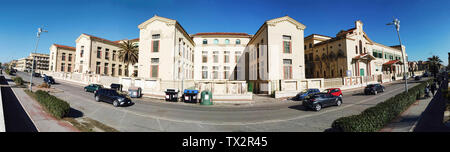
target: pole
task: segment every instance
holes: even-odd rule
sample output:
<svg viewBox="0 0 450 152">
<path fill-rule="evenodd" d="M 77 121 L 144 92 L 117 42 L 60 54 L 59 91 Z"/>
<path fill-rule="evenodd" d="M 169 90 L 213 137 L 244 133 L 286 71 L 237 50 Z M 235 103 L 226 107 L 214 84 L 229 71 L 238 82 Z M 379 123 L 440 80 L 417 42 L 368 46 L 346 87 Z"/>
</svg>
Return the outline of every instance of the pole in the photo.
<svg viewBox="0 0 450 152">
<path fill-rule="evenodd" d="M 405 91 L 408 92 L 407 78 L 406 73 L 406 64 L 404 52 L 403 47 L 399 33 L 399 21 L 397 20 L 395 20 L 396 23 L 395 24 L 398 37 L 399 41 L 402 54 L 403 66 L 403 75 L 405 79 Z"/>
<path fill-rule="evenodd" d="M 33 57 L 32 65 L 31 66 L 30 81 L 30 90 L 32 93 L 32 84 L 34 69 L 35 60 L 35 56 L 32 55 Z M 40 38 L 40 31 L 39 29 L 37 36 L 37 40 L 36 45 L 34 51 L 34 53 L 36 53 L 38 46 L 38 45 Z"/>
</svg>

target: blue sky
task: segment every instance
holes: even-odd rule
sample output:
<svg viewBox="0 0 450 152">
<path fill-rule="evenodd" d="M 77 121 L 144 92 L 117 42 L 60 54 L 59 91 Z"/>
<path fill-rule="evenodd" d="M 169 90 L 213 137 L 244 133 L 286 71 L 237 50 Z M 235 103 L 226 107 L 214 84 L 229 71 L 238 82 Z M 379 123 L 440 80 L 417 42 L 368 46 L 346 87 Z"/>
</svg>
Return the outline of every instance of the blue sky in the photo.
<svg viewBox="0 0 450 152">
<path fill-rule="evenodd" d="M 391 21 L 393 16 L 398 17 L 401 21 L 400 34 L 410 60 L 424 60 L 432 55 L 437 55 L 444 61 L 444 65 L 448 65 L 447 54 L 450 50 L 450 0 L 291 0 L 198 0 L 69 0 L 20 0 L 8 1 L 0 1 L 0 62 L 6 62 L 26 56 L 35 48 L 37 28 L 45 24 L 49 33 L 42 34 L 37 53 L 49 53 L 49 47 L 54 43 L 75 46 L 75 40 L 80 34 L 85 33 L 112 40 L 139 38 L 139 32 L 138 25 L 150 18 L 155 14 L 177 20 L 191 34 L 202 32 L 241 32 L 254 34 L 266 20 L 287 15 L 306 25 L 305 36 L 315 33 L 324 35 L 333 36 L 342 29 L 354 28 L 354 21 L 360 19 L 364 24 L 364 30 L 373 41 L 390 46 L 398 44 L 398 39 L 393 27 L 384 25 Z"/>
</svg>

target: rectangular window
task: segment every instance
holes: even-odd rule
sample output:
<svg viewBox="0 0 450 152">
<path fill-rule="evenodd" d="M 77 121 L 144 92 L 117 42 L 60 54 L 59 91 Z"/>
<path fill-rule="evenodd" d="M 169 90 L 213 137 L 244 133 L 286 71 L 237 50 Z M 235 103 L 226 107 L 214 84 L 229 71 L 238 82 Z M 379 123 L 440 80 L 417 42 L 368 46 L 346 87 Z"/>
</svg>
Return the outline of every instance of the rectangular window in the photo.
<svg viewBox="0 0 450 152">
<path fill-rule="evenodd" d="M 159 58 L 151 58 L 151 63 L 154 64 L 158 64 L 159 62 Z"/>
<path fill-rule="evenodd" d="M 113 50 L 112 57 L 112 61 L 115 61 L 116 57 L 116 52 L 117 54 L 116 50 Z"/>
<path fill-rule="evenodd" d="M 61 72 L 65 72 L 65 66 L 64 68 L 65 64 L 63 62 L 61 65 Z"/>
<path fill-rule="evenodd" d="M 224 63 L 229 63 L 229 56 L 230 52 L 229 51 L 225 51 L 224 54 Z"/>
<path fill-rule="evenodd" d="M 72 72 L 71 68 L 71 64 L 68 64 L 67 68 L 67 72 Z"/>
<path fill-rule="evenodd" d="M 207 55 L 203 55 L 202 58 L 202 63 L 207 63 Z"/>
<path fill-rule="evenodd" d="M 291 50 L 291 36 L 285 35 L 283 35 L 283 52 L 285 53 L 289 53 L 293 52 Z"/>
<path fill-rule="evenodd" d="M 109 49 L 106 48 L 105 51 L 105 60 L 109 60 Z"/>
<path fill-rule="evenodd" d="M 81 46 L 80 57 L 83 57 L 84 51 L 84 46 Z"/>
<path fill-rule="evenodd" d="M 152 42 L 152 52 L 159 52 L 159 44 L 160 34 L 153 34 L 152 37 L 153 41 Z"/>
<path fill-rule="evenodd" d="M 213 54 L 213 61 L 214 63 L 218 63 L 218 56 L 219 52 L 218 51 L 214 51 Z M 204 63 L 205 63 L 205 62 L 204 61 Z"/>
<path fill-rule="evenodd" d="M 100 60 L 101 56 L 101 47 L 98 47 L 97 50 L 97 58 L 99 58 Z"/>
<path fill-rule="evenodd" d="M 62 59 L 60 60 L 65 61 L 65 55 L 67 54 L 63 53 L 62 54 Z"/>
<path fill-rule="evenodd" d="M 218 66 L 213 66 L 213 79 L 218 79 Z"/>
<path fill-rule="evenodd" d="M 122 74 L 122 65 L 119 65 L 118 70 L 118 75 L 121 76 Z"/>
<path fill-rule="evenodd" d="M 116 64 L 112 64 L 111 76 L 115 76 L 115 70 Z"/>
<path fill-rule="evenodd" d="M 68 61 L 70 61 L 71 63 L 72 59 L 72 54 L 69 54 Z"/>
<path fill-rule="evenodd" d="M 101 66 L 101 64 L 102 63 L 98 62 L 96 64 L 96 74 L 100 74 L 101 70 L 100 72 L 101 68 L 100 70 Z"/>
<path fill-rule="evenodd" d="M 160 39 L 160 34 L 153 34 L 152 37 L 152 39 Z"/>
<path fill-rule="evenodd" d="M 153 78 L 157 78 L 158 76 L 159 69 L 159 65 L 151 65 L 151 77 Z"/>
<path fill-rule="evenodd" d="M 284 64 L 283 71 L 283 75 L 284 79 L 292 79 L 292 60 L 290 59 L 283 59 L 283 66 Z"/>
<path fill-rule="evenodd" d="M 228 66 L 224 66 L 224 79 L 229 79 L 229 78 L 230 72 L 229 74 L 230 67 Z"/>
<path fill-rule="evenodd" d="M 208 70 L 207 66 L 202 66 L 202 79 L 208 79 Z"/>
<path fill-rule="evenodd" d="M 104 63 L 104 75 L 108 75 L 108 63 Z"/>
</svg>

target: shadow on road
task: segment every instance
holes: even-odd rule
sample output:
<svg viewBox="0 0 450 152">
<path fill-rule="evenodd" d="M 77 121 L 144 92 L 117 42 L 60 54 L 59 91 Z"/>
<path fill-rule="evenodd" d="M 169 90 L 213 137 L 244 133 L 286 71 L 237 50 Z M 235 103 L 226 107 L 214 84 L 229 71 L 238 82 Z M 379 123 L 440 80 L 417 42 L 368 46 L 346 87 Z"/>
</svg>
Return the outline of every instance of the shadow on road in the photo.
<svg viewBox="0 0 450 152">
<path fill-rule="evenodd" d="M 304 106 L 300 104 L 300 105 L 289 106 L 288 108 L 297 110 L 306 111 L 311 111 L 309 109 Z"/>
<path fill-rule="evenodd" d="M 75 118 L 79 118 L 84 116 L 83 112 L 80 111 L 71 107 L 69 113 L 68 112 L 67 117 Z"/>
</svg>

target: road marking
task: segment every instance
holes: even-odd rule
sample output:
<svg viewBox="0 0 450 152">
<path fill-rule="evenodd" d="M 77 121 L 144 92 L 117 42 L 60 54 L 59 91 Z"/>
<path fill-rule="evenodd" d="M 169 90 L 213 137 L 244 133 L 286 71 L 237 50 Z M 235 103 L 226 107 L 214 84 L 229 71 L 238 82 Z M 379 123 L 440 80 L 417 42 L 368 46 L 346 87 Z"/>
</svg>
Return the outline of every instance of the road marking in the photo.
<svg viewBox="0 0 450 152">
<path fill-rule="evenodd" d="M 158 123 L 160 130 L 160 131 L 164 131 L 164 129 L 162 127 L 159 119 L 156 119 Z"/>
</svg>

